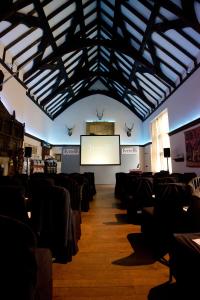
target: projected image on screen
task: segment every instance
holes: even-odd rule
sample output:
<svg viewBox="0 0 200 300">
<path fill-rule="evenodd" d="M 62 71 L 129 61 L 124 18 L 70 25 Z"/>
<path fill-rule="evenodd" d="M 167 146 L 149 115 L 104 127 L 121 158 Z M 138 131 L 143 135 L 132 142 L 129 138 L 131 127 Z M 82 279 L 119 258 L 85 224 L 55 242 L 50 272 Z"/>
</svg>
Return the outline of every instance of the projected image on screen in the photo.
<svg viewBox="0 0 200 300">
<path fill-rule="evenodd" d="M 80 143 L 81 145 L 81 165 L 119 165 L 120 163 L 120 137 L 119 135 L 109 136 L 89 136 L 83 135 L 82 134 Z"/>
</svg>

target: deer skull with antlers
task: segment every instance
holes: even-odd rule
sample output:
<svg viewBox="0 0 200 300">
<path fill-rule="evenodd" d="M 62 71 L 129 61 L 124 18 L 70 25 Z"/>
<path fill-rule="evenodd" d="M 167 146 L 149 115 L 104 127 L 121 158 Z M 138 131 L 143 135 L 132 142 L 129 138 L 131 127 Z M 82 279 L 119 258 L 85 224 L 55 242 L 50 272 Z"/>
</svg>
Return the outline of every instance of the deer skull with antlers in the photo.
<svg viewBox="0 0 200 300">
<path fill-rule="evenodd" d="M 68 127 L 67 126 L 67 130 L 68 136 L 71 136 L 73 132 L 73 130 L 75 126 L 71 127 L 72 128 Z"/>
<path fill-rule="evenodd" d="M 126 122 L 125 124 L 125 129 L 128 137 L 132 136 L 131 135 L 132 129 L 133 131 L 134 124 L 134 122 L 130 128 L 126 125 Z"/>
<path fill-rule="evenodd" d="M 104 110 L 104 108 L 100 114 L 98 111 L 99 110 L 96 110 L 96 114 L 98 118 L 98 120 L 101 120 L 103 116 Z"/>
</svg>

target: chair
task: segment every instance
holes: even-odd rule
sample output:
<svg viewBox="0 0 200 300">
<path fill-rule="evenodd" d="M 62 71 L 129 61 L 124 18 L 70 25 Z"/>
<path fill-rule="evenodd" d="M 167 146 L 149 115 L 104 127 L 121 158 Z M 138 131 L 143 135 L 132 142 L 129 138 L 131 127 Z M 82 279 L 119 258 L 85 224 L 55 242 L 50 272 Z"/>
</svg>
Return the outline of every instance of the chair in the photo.
<svg viewBox="0 0 200 300">
<path fill-rule="evenodd" d="M 190 201 L 191 195 L 191 191 L 188 185 L 181 183 L 164 183 L 158 185 L 156 190 L 155 201 L 155 207 L 147 207 L 143 208 L 142 213 L 142 217 L 141 230 L 147 240 L 151 242 L 156 257 L 163 257 L 170 249 L 171 241 L 173 233 L 178 232 L 184 232 L 187 225 L 185 214 L 186 214 L 183 209 L 185 202 Z"/>
<path fill-rule="evenodd" d="M 199 275 L 198 277 L 200 266 L 200 245 L 194 241 L 200 239 L 200 232 L 196 233 L 177 233 L 173 235 L 173 241 L 170 256 L 170 269 L 171 275 L 175 276 L 177 289 L 178 292 L 177 299 L 182 299 L 186 300 L 189 299 L 194 300 L 199 299 Z"/>
<path fill-rule="evenodd" d="M 190 181 L 191 180 L 196 177 L 197 177 L 197 174 L 194 172 L 186 172 L 182 174 L 182 182 L 188 184 Z"/>
<path fill-rule="evenodd" d="M 21 186 L 7 185 L 3 186 L 4 185 L 0 186 L 0 196 L 1 194 L 0 203 L 0 214 L 3 215 L 9 216 L 13 218 L 15 218 L 25 223 L 28 223 L 28 217 L 25 199 L 25 191 L 23 187 Z"/>
<path fill-rule="evenodd" d="M 0 294 L 2 299 L 9 300 L 17 299 L 24 300 L 52 300 L 52 268 L 51 255 L 49 249 L 39 249 L 38 251 L 36 238 L 30 227 L 18 220 L 5 216 L 0 215 L 0 234 L 1 238 L 0 253 L 0 267 L 1 287 Z"/>
<path fill-rule="evenodd" d="M 170 175 L 172 176 L 167 175 L 169 176 L 158 177 L 154 177 L 154 194 L 157 194 L 156 190 L 158 185 L 166 183 L 178 183 L 179 181 L 177 176 L 174 176 Z"/>
<path fill-rule="evenodd" d="M 70 195 L 70 204 L 72 209 L 72 213 L 74 222 L 76 238 L 76 240 L 79 240 L 81 237 L 81 198 L 81 187 L 73 177 L 66 174 L 60 174 L 55 177 L 56 185 L 63 187 L 68 190 L 68 191 Z"/>
<path fill-rule="evenodd" d="M 66 174 L 58 174 L 55 179 L 55 184 L 58 186 L 64 187 L 69 193 L 70 195 L 70 202 L 72 210 L 81 210 L 81 195 L 80 186 L 73 177 L 70 176 Z"/>
<path fill-rule="evenodd" d="M 127 176 L 128 178 L 130 175 L 129 173 L 121 172 L 117 172 L 116 174 L 115 172 L 115 177 L 116 181 L 115 185 L 115 189 L 114 193 L 116 198 L 122 200 L 122 199 L 124 195 L 125 188 Z"/>
<path fill-rule="evenodd" d="M 187 211 L 187 225 L 188 223 L 187 230 L 188 228 L 187 232 L 191 232 L 195 233 L 196 232 L 200 232 L 200 197 L 194 194 L 192 194 L 190 204 Z"/>
<path fill-rule="evenodd" d="M 90 205 L 90 201 L 91 201 L 93 196 L 92 195 L 91 190 L 89 185 L 89 181 L 87 177 L 85 175 L 78 173 L 71 173 L 70 176 L 72 178 L 78 183 L 80 187 L 81 205 L 81 211 L 85 212 L 89 211 Z"/>
<path fill-rule="evenodd" d="M 141 213 L 143 207 L 151 206 L 154 204 L 153 193 L 153 179 L 150 177 L 135 177 L 132 192 L 128 197 L 127 202 L 127 213 L 128 221 L 131 223 L 140 222 Z"/>
<path fill-rule="evenodd" d="M 56 186 L 46 186 L 44 187 L 39 187 L 32 192 L 32 206 L 31 221 L 32 227 L 37 236 L 38 240 L 38 246 L 44 248 L 48 248 L 51 250 L 53 258 L 55 258 L 56 262 L 62 263 L 66 263 L 72 260 L 72 256 L 76 254 L 78 250 L 76 237 L 75 234 L 75 230 L 72 218 L 72 212 L 70 204 L 70 197 L 69 193 L 65 188 Z"/>
<path fill-rule="evenodd" d="M 88 178 L 91 192 L 91 194 L 93 197 L 96 193 L 95 181 L 95 177 L 94 172 L 84 172 L 84 176 L 86 176 Z"/>
<path fill-rule="evenodd" d="M 132 196 L 135 192 L 137 184 L 137 179 L 141 176 L 135 173 L 119 173 L 120 175 L 120 182 L 121 180 L 120 187 L 120 198 L 121 206 L 123 209 L 127 209 L 128 204 L 129 200 L 129 197 L 133 197 Z"/>
</svg>

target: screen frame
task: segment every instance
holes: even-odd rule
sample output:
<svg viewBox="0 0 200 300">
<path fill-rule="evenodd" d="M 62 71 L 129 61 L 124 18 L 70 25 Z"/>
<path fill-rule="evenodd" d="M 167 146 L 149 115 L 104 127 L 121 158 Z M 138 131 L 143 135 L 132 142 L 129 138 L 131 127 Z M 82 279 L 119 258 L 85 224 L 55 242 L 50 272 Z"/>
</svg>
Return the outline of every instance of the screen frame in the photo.
<svg viewBox="0 0 200 300">
<path fill-rule="evenodd" d="M 82 142 L 81 144 L 82 137 L 87 136 L 89 137 L 90 136 L 92 137 L 92 135 L 84 135 L 80 135 L 80 166 L 117 166 L 121 165 L 121 148 L 120 139 L 120 135 L 94 135 L 96 137 L 103 137 L 101 136 L 106 137 L 104 136 L 109 137 L 114 137 L 112 136 L 118 137 L 119 145 L 119 163 L 113 164 L 82 164 L 81 161 L 81 156 L 82 150 L 81 152 Z"/>
</svg>

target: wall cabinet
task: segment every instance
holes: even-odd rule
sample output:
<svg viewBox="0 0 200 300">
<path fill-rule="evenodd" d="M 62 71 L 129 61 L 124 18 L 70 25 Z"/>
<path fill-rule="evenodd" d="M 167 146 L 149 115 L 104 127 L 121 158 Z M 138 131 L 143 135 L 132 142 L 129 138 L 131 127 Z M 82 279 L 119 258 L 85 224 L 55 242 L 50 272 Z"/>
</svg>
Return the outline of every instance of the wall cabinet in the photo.
<svg viewBox="0 0 200 300">
<path fill-rule="evenodd" d="M 11 174 L 22 171 L 23 163 L 23 150 L 22 150 L 24 135 L 24 128 L 25 128 L 24 124 L 23 124 L 16 120 L 15 116 L 15 112 L 13 110 L 13 115 L 9 114 L 9 113 L 0 100 L 0 156 L 3 157 L 9 157 L 9 175 L 13 175 Z"/>
</svg>

